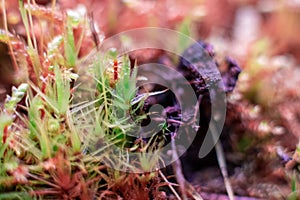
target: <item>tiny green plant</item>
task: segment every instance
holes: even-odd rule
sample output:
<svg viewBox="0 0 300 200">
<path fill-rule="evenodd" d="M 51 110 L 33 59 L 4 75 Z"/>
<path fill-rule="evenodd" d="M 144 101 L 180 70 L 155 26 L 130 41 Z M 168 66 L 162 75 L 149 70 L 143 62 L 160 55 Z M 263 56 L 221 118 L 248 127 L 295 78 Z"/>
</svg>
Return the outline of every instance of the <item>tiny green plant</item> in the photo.
<svg viewBox="0 0 300 200">
<path fill-rule="evenodd" d="M 160 94 L 165 91 L 137 95 L 137 66 L 132 67 L 127 55 L 118 56 L 117 51 L 112 49 L 103 57 L 92 59 L 91 68 L 96 89 L 88 92 L 92 97 L 93 101 L 87 102 L 79 102 L 73 101 L 78 88 L 73 84 L 81 76 L 78 72 L 81 61 L 79 54 L 82 41 L 88 36 L 87 31 L 83 32 L 79 38 L 75 37 L 74 30 L 79 27 L 88 30 L 89 28 L 86 18 L 75 12 L 57 12 L 55 5 L 50 9 L 19 0 L 19 6 L 20 12 L 26 32 L 26 44 L 22 38 L 11 33 L 6 29 L 0 31 L 0 41 L 12 47 L 11 57 L 16 63 L 15 70 L 23 73 L 17 87 L 12 87 L 12 94 L 6 98 L 4 105 L 0 110 L 0 199 L 106 199 L 110 198 L 139 199 L 149 199 L 161 195 L 161 189 L 165 186 L 174 187 L 168 182 L 164 182 L 165 177 L 156 169 L 161 158 L 156 154 L 148 155 L 147 151 L 156 149 L 141 138 L 130 136 L 135 130 L 137 125 L 146 117 L 146 113 L 136 114 L 148 96 Z M 43 35 L 37 36 L 34 29 L 35 24 L 43 24 L 41 32 L 48 32 L 47 37 Z M 127 155 L 132 152 L 138 153 L 136 159 L 129 162 Z M 151 173 L 132 174 L 127 172 L 139 170 Z M 121 170 L 114 169 L 109 166 L 114 166 Z M 152 189 L 145 190 L 146 186 Z"/>
</svg>

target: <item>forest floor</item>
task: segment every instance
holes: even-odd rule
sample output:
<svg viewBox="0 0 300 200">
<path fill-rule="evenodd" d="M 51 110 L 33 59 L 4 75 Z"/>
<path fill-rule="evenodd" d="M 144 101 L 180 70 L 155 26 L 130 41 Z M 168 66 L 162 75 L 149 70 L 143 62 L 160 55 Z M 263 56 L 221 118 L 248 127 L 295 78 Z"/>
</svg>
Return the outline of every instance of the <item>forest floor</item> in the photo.
<svg viewBox="0 0 300 200">
<path fill-rule="evenodd" d="M 97 1 L 81 0 L 59 0 L 56 5 L 61 10 L 71 9 L 75 12 L 87 12 L 97 26 L 96 33 L 106 38 L 127 30 L 146 27 L 160 27 L 172 29 L 187 34 L 196 40 L 202 40 L 212 45 L 216 53 L 215 60 L 223 67 L 225 57 L 233 58 L 238 63 L 242 70 L 237 81 L 235 89 L 227 94 L 227 113 L 222 140 L 230 181 L 237 200 L 274 199 L 300 199 L 300 178 L 299 174 L 300 150 L 299 142 L 300 132 L 300 38 L 297 33 L 300 32 L 300 5 L 298 1 L 289 0 L 285 1 L 267 0 L 222 1 L 214 0 L 207 1 L 197 0 L 182 1 L 178 0 L 146 1 L 132 0 L 128 1 L 110 0 Z M 217 162 L 204 162 L 202 166 L 188 174 L 194 178 L 189 181 L 204 199 L 228 199 L 222 174 Z M 20 74 L 15 74 L 7 45 L 0 43 L 0 102 L 1 108 L 12 86 L 20 84 Z M 26 38 L 26 31 L 22 22 L 17 0 L 6 1 L 6 16 L 9 30 L 14 33 Z M 166 52 L 146 50 L 132 53 L 130 58 L 140 63 L 146 63 L 167 56 Z M 93 35 L 89 39 L 83 40 L 78 57 L 86 56 L 95 47 Z M 51 9 L 51 1 L 34 0 L 41 5 Z M 80 38 L 81 30 L 74 30 L 74 36 Z M 2 7 L 0 27 L 4 28 Z M 48 12 L 43 12 L 41 17 L 47 18 Z M 38 24 L 35 29 L 38 38 L 39 30 Z M 213 161 L 217 157 L 212 155 Z"/>
</svg>

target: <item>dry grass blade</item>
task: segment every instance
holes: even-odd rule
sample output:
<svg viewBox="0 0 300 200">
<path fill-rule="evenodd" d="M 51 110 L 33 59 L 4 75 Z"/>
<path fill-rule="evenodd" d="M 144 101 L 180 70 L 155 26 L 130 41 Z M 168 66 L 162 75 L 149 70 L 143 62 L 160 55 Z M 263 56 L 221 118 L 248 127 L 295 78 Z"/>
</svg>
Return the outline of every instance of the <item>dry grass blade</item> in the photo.
<svg viewBox="0 0 300 200">
<path fill-rule="evenodd" d="M 230 200 L 234 200 L 234 193 L 231 184 L 229 180 L 226 163 L 223 149 L 222 145 L 220 141 L 221 140 L 217 140 L 215 147 L 217 156 L 218 162 L 221 172 L 222 175 L 224 179 L 224 182 L 227 193 Z M 215 124 L 214 120 L 212 124 L 211 122 L 210 130 L 210 134 L 211 132 L 214 141 L 216 141 L 216 137 L 217 129 L 215 125 Z"/>
<path fill-rule="evenodd" d="M 179 185 L 182 195 L 182 199 L 188 199 L 187 196 L 188 194 L 192 196 L 195 200 L 203 200 L 203 199 L 200 194 L 197 193 L 192 185 L 187 182 L 184 177 L 182 170 L 181 162 L 180 161 L 176 150 L 175 141 L 173 138 L 171 141 L 172 149 L 173 153 L 172 151 L 173 159 L 175 160 L 173 164 L 173 168 L 175 173 L 176 179 Z"/>
<path fill-rule="evenodd" d="M 176 149 L 175 141 L 173 138 L 171 141 L 172 151 L 172 155 L 174 160 L 175 160 L 173 164 L 173 168 L 175 173 L 176 179 L 179 185 L 180 190 L 182 194 L 182 199 L 186 200 L 187 199 L 185 187 L 186 181 L 182 172 L 181 162 L 180 162 Z"/>
<path fill-rule="evenodd" d="M 163 179 L 168 185 L 168 186 L 171 190 L 175 196 L 178 200 L 181 200 L 181 198 L 172 185 L 171 183 L 170 185 L 170 183 L 161 171 L 159 169 L 159 173 L 160 175 Z"/>
</svg>

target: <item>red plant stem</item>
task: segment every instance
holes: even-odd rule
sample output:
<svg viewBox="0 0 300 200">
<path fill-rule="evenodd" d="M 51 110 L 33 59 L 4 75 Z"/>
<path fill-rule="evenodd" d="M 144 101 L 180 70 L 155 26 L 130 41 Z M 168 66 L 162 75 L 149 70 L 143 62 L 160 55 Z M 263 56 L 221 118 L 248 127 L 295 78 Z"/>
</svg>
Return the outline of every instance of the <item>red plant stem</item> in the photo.
<svg viewBox="0 0 300 200">
<path fill-rule="evenodd" d="M 60 191 L 51 189 L 44 189 L 42 190 L 38 190 L 32 191 L 31 190 L 30 195 L 36 196 L 41 195 L 49 195 L 54 194 L 54 195 L 56 194 L 57 195 L 61 193 Z"/>
<path fill-rule="evenodd" d="M 118 78 L 118 61 L 116 60 L 114 60 L 114 80 L 116 81 Z"/>
<path fill-rule="evenodd" d="M 4 128 L 2 141 L 3 143 L 4 144 L 5 144 L 8 136 L 8 126 L 5 126 Z"/>
</svg>

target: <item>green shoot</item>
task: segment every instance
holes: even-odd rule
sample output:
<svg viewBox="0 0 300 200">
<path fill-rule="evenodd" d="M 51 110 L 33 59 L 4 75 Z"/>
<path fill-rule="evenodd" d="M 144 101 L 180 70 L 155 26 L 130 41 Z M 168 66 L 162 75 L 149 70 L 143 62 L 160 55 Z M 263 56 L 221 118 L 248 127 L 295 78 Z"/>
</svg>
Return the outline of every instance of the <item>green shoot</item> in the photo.
<svg viewBox="0 0 300 200">
<path fill-rule="evenodd" d="M 70 68 L 75 67 L 76 63 L 77 53 L 76 51 L 74 37 L 72 24 L 72 20 L 71 16 L 67 15 L 66 26 L 64 42 L 64 49 L 66 61 L 66 66 Z"/>
</svg>

